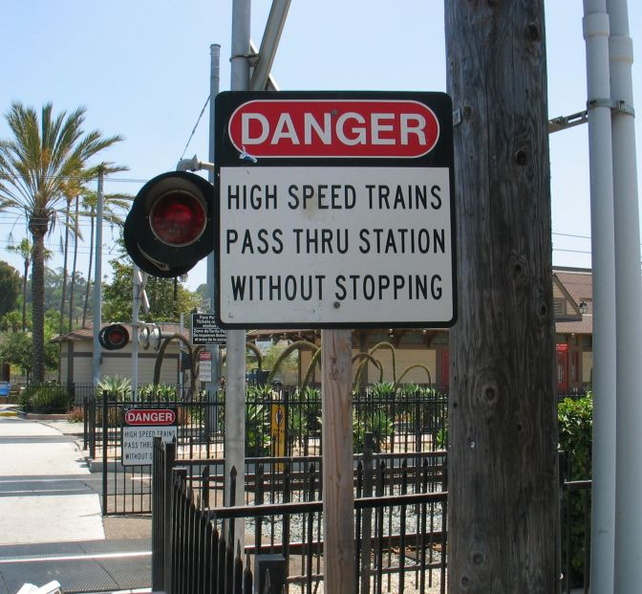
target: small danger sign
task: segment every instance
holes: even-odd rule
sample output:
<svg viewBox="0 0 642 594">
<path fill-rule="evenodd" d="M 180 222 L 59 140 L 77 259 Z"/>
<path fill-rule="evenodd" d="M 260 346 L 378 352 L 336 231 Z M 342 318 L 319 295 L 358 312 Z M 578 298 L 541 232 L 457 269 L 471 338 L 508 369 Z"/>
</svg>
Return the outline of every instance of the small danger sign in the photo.
<svg viewBox="0 0 642 594">
<path fill-rule="evenodd" d="M 217 96 L 217 185 L 219 210 L 216 257 L 217 313 L 221 327 L 380 327 L 401 326 L 442 327 L 452 325 L 456 318 L 452 133 L 452 109 L 449 97 L 442 93 L 377 93 L 227 92 Z"/>
<path fill-rule="evenodd" d="M 125 416 L 125 423 L 128 425 L 173 425 L 176 421 L 176 413 L 174 409 L 131 409 L 126 411 Z"/>
<path fill-rule="evenodd" d="M 174 441 L 177 435 L 177 417 L 176 410 L 172 408 L 132 408 L 124 412 L 122 431 L 122 464 L 126 466 L 133 465 L 151 465 L 153 461 L 153 443 L 155 437 L 159 437 L 168 442 Z"/>
</svg>

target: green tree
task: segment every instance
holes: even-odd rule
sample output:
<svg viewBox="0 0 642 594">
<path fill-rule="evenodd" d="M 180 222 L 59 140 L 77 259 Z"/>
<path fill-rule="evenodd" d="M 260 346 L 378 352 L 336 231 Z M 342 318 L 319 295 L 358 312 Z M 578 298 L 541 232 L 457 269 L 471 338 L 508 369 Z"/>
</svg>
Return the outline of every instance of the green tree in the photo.
<svg viewBox="0 0 642 594">
<path fill-rule="evenodd" d="M 98 196 L 96 192 L 87 191 L 83 194 L 81 206 L 81 215 L 90 219 L 90 232 L 89 245 L 93 247 L 90 251 L 87 268 L 86 284 L 83 307 L 82 326 L 85 327 L 89 311 L 90 291 L 92 284 L 93 258 L 94 252 L 93 248 L 97 214 Z M 118 211 L 124 211 L 130 207 L 133 198 L 129 195 L 125 194 L 104 194 L 103 199 L 103 221 L 122 228 L 123 220 Z M 113 173 L 117 170 L 113 167 L 104 173 Z"/>
<path fill-rule="evenodd" d="M 0 209 L 16 211 L 26 217 L 33 244 L 32 261 L 33 380 L 37 382 L 45 379 L 45 314 L 44 307 L 45 237 L 51 230 L 52 226 L 65 208 L 69 196 L 77 195 L 89 177 L 89 160 L 102 151 L 122 140 L 121 136 L 104 137 L 99 130 L 85 133 L 83 129 L 85 110 L 82 106 L 69 114 L 64 111 L 55 117 L 51 103 L 44 105 L 39 118 L 37 111 L 14 102 L 5 119 L 14 138 L 0 141 Z"/>
<path fill-rule="evenodd" d="M 24 375 L 32 375 L 34 367 L 33 342 L 31 332 L 7 332 L 3 334 L 2 341 L 0 345 L 0 358 L 3 362 L 8 363 L 20 369 Z M 55 371 L 59 364 L 59 350 L 57 345 L 51 342 L 58 328 L 58 315 L 54 312 L 49 312 L 45 319 L 44 335 L 46 339 L 43 352 L 45 368 L 50 371 Z M 3 322 L 8 318 L 9 314 L 3 318 Z"/>
<path fill-rule="evenodd" d="M 29 270 L 31 262 L 32 246 L 28 239 L 29 238 L 24 238 L 17 244 L 12 244 L 7 247 L 7 250 L 17 253 L 22 257 L 24 269 L 23 270 L 22 301 L 22 330 L 26 331 L 26 320 L 27 316 L 26 312 L 27 302 L 27 290 Z"/>
<path fill-rule="evenodd" d="M 58 333 L 63 333 L 72 330 L 72 321 L 74 320 L 79 323 L 82 315 L 82 299 L 85 289 L 86 281 L 80 272 L 76 271 L 73 276 L 68 273 L 65 275 L 64 268 L 59 268 L 55 270 L 47 268 L 45 272 L 45 311 L 50 312 L 57 311 L 60 324 L 58 329 Z M 67 300 L 73 308 L 70 313 L 59 309 L 64 291 Z"/>
<path fill-rule="evenodd" d="M 28 286 L 29 270 L 32 258 L 32 245 L 28 238 L 24 238 L 18 243 L 13 243 L 7 246 L 6 250 L 19 254 L 23 260 L 22 296 L 22 328 L 23 332 L 28 329 L 27 320 Z M 44 253 L 45 263 L 52 256 L 52 252 L 45 248 Z M 8 240 L 14 241 L 11 233 Z"/>
<path fill-rule="evenodd" d="M 145 289 L 150 305 L 150 309 L 148 313 L 141 311 L 140 316 L 141 321 L 172 322 L 178 322 L 180 318 L 180 313 L 188 313 L 197 307 L 200 299 L 197 295 L 184 288 L 178 279 L 168 279 L 148 276 Z M 126 322 L 132 321 L 133 265 L 129 262 L 124 262 L 122 258 L 109 261 L 113 271 L 112 281 L 103 285 L 103 320 Z"/>
<path fill-rule="evenodd" d="M 0 316 L 10 312 L 16 308 L 18 303 L 18 299 L 21 291 L 21 280 L 20 273 L 6 262 L 0 260 Z"/>
</svg>

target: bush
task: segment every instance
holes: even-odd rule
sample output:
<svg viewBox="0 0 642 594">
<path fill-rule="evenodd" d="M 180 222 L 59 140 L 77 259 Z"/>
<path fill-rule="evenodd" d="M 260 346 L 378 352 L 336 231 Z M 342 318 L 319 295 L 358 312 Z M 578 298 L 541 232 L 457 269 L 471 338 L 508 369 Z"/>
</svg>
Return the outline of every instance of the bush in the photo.
<svg viewBox="0 0 642 594">
<path fill-rule="evenodd" d="M 593 403 L 592 394 L 578 399 L 565 398 L 558 404 L 559 444 L 560 449 L 566 453 L 569 470 L 565 478 L 569 480 L 591 479 L 592 445 L 592 429 Z"/>
<path fill-rule="evenodd" d="M 178 399 L 178 389 L 176 385 L 162 384 L 147 384 L 139 388 L 139 398 L 141 402 L 176 402 Z"/>
<path fill-rule="evenodd" d="M 20 395 L 20 404 L 23 411 L 27 413 L 30 412 L 42 414 L 58 414 L 68 412 L 70 403 L 69 395 L 65 387 L 54 385 L 44 384 L 42 385 L 33 385 L 26 388 Z"/>
<path fill-rule="evenodd" d="M 84 422 L 84 409 L 79 406 L 75 406 L 72 410 L 68 412 L 67 418 L 68 422 L 77 423 Z"/>
<path fill-rule="evenodd" d="M 98 397 L 102 397 L 103 393 L 107 393 L 108 397 L 112 397 L 119 401 L 124 401 L 130 399 L 132 392 L 131 379 L 117 375 L 113 376 L 104 376 L 96 387 L 96 394 Z"/>
<path fill-rule="evenodd" d="M 565 480 L 579 480 L 590 479 L 592 475 L 592 433 L 593 403 L 592 394 L 578 399 L 565 398 L 558 404 L 559 446 L 564 453 L 563 476 Z M 584 569 L 585 550 L 587 542 L 585 515 L 590 508 L 590 491 L 566 494 L 566 509 L 562 516 L 563 534 L 570 534 L 568 542 L 564 539 L 562 545 L 564 557 L 569 558 L 570 575 L 568 577 L 572 586 L 581 586 Z"/>
</svg>

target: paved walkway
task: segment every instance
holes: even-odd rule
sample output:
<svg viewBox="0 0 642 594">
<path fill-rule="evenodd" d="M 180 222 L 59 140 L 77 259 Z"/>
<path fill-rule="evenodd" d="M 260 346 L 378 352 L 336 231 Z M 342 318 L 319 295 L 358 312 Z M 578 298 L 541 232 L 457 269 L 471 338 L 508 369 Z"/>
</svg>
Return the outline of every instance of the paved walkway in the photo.
<svg viewBox="0 0 642 594">
<path fill-rule="evenodd" d="M 61 421 L 48 426 L 45 422 L 18 418 L 4 404 L 0 408 L 0 594 L 15 594 L 25 582 L 41 586 L 54 580 L 59 581 L 65 593 L 116 592 L 150 592 L 151 560 L 148 533 L 138 540 L 130 534 L 121 539 L 118 533 L 107 536 L 100 503 L 101 475 L 90 473 L 85 456 L 75 437 L 64 433 L 67 424 Z M 118 527 L 123 520 L 119 518 L 115 523 Z"/>
</svg>

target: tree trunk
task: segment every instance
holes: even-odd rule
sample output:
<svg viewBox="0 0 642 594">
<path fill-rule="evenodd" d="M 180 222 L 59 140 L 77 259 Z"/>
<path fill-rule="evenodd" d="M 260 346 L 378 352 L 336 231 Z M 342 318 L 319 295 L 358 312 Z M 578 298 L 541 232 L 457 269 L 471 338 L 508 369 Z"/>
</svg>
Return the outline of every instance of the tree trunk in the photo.
<svg viewBox="0 0 642 594">
<path fill-rule="evenodd" d="M 72 262 L 72 270 L 70 280 L 69 303 L 69 326 L 68 326 L 70 333 L 74 327 L 73 319 L 74 309 L 74 297 L 76 282 L 77 263 L 78 255 L 79 219 L 79 199 L 77 196 L 76 199 L 74 221 L 74 246 Z"/>
<path fill-rule="evenodd" d="M 92 269 L 93 265 L 94 243 L 95 214 L 93 206 L 90 218 L 91 223 L 89 244 L 90 246 L 89 260 L 87 272 L 87 281 L 83 309 L 82 328 L 86 327 L 86 323 L 89 305 L 89 300 L 91 287 Z"/>
<path fill-rule="evenodd" d="M 22 331 L 26 333 L 27 327 L 27 295 L 28 277 L 30 262 L 30 258 L 25 257 L 24 264 L 23 292 L 22 317 Z"/>
<path fill-rule="evenodd" d="M 63 257 L 63 272 L 61 296 L 59 332 L 62 336 L 65 330 L 64 324 L 65 316 L 65 305 L 67 289 L 67 284 L 68 270 L 67 266 L 68 262 L 69 231 L 70 211 L 70 200 L 67 200 L 65 212 L 65 229 Z"/>
<path fill-rule="evenodd" d="M 457 118 L 454 132 L 457 228 L 459 316 L 451 335 L 451 363 L 449 445 L 449 591 L 470 594 L 549 594 L 559 591 L 559 568 L 557 539 L 559 520 L 557 481 L 554 312 L 552 295 L 550 199 L 543 0 L 503 2 L 470 2 L 446 1 L 446 34 L 448 57 L 448 88 Z"/>
<path fill-rule="evenodd" d="M 32 378 L 35 384 L 44 382 L 45 376 L 44 347 L 44 270 L 45 254 L 44 239 L 49 225 L 36 222 L 32 219 L 29 224 L 29 229 L 32 235 L 33 243 L 32 270 L 32 319 L 33 359 L 33 373 Z"/>
</svg>

